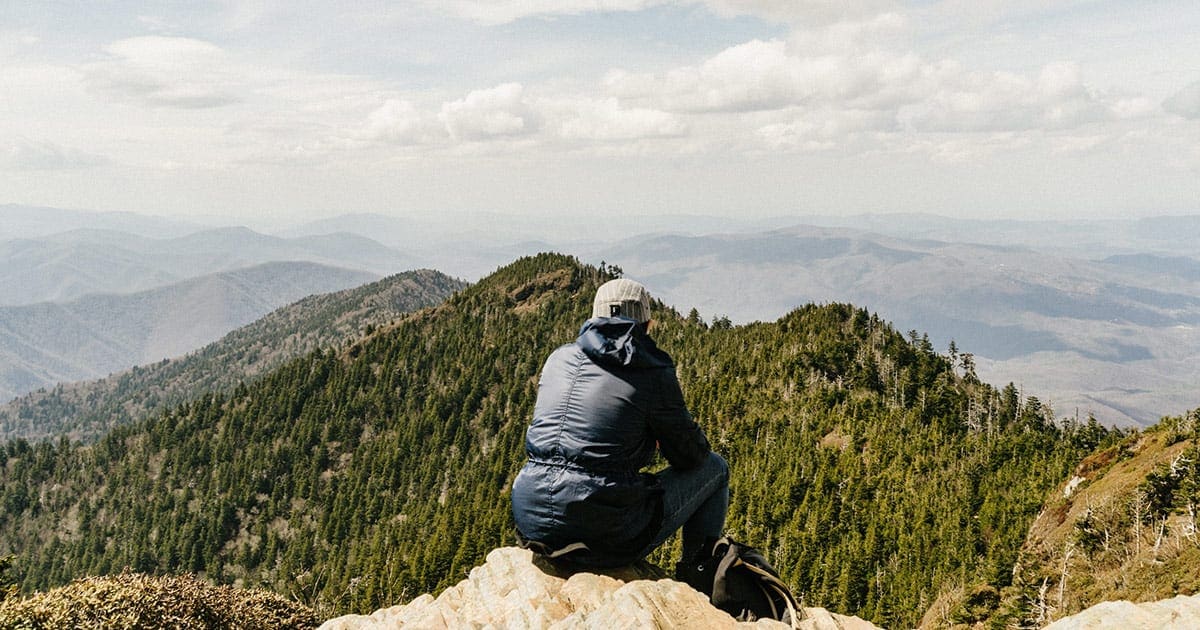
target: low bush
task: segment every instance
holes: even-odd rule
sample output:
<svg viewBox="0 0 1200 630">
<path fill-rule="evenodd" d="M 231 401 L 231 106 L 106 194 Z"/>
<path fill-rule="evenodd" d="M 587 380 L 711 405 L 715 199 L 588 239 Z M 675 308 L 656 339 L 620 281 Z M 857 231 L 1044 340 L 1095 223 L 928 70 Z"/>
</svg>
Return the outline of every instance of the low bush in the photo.
<svg viewBox="0 0 1200 630">
<path fill-rule="evenodd" d="M 239 628 L 253 630 L 315 628 L 319 623 L 315 613 L 304 605 L 266 591 L 237 589 L 227 586 L 215 587 L 191 576 L 150 576 L 142 574 L 126 573 L 114 576 L 83 578 L 56 589 L 22 598 L 9 598 L 0 603 L 0 630 L 29 630 L 75 628 L 120 629 L 125 630 L 158 628 L 193 629 Z"/>
</svg>

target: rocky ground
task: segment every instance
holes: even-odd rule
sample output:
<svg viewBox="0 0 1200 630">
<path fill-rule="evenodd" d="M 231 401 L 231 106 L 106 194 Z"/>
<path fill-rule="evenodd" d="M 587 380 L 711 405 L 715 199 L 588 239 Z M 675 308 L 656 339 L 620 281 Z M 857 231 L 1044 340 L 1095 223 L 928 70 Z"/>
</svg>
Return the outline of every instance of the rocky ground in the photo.
<svg viewBox="0 0 1200 630">
<path fill-rule="evenodd" d="M 483 565 L 472 570 L 468 578 L 435 597 L 426 593 L 407 604 L 379 610 L 369 615 L 350 615 L 326 621 L 321 630 L 379 630 L 405 627 L 432 628 L 494 627 L 499 628 L 713 628 L 788 628 L 778 621 L 740 622 L 710 604 L 705 596 L 685 584 L 664 577 L 662 571 L 651 565 L 640 565 L 601 573 L 581 572 L 572 574 L 536 558 L 528 551 L 510 547 L 493 550 Z M 862 619 L 835 614 L 820 608 L 804 608 L 797 627 L 806 630 L 874 630 L 878 627 Z"/>
<path fill-rule="evenodd" d="M 1200 627 L 1200 596 L 1188 596 L 1180 595 L 1173 598 L 1138 604 L 1127 601 L 1103 602 L 1075 615 L 1059 620 L 1048 626 L 1045 630 L 1193 630 Z"/>
</svg>

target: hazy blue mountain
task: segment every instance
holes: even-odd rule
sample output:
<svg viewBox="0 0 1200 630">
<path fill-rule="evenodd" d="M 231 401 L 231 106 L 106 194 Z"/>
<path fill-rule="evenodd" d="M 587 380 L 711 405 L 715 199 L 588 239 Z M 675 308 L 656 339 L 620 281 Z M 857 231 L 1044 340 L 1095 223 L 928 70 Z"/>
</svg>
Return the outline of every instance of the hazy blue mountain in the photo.
<svg viewBox="0 0 1200 630">
<path fill-rule="evenodd" d="M 665 232 L 695 234 L 717 231 L 759 230 L 780 225 L 781 221 L 787 224 L 795 223 L 794 219 L 754 219 L 691 215 L 605 216 L 599 213 L 553 216 L 522 216 L 491 212 L 475 212 L 437 215 L 416 213 L 402 218 L 374 213 L 348 214 L 309 222 L 275 231 L 279 236 L 290 237 L 323 234 L 342 231 L 368 236 L 392 247 L 414 248 L 429 247 L 432 242 L 454 241 L 506 246 L 523 242 L 544 241 L 553 243 L 610 241 L 629 235 Z M 608 223 L 605 230 L 598 229 L 596 222 L 602 218 Z"/>
<path fill-rule="evenodd" d="M 0 305 L 15 305 L 67 300 L 91 293 L 111 293 L 140 291 L 181 280 L 183 268 L 164 268 L 155 261 L 115 244 L 64 243 L 42 240 L 18 239 L 0 242 Z M 133 235 L 126 235 L 127 241 L 140 238 Z"/>
<path fill-rule="evenodd" d="M 292 359 L 318 349 L 333 348 L 374 328 L 384 327 L 410 311 L 437 304 L 467 285 L 463 282 L 431 270 L 408 271 L 350 289 L 313 295 L 282 307 L 181 358 L 144 365 L 97 380 L 78 382 L 35 391 L 0 405 L 0 439 L 38 439 L 67 432 L 73 439 L 91 441 L 111 428 L 188 401 L 205 392 L 227 391 Z"/>
<path fill-rule="evenodd" d="M 1173 241 L 1187 244 L 1191 246 L 1190 252 L 1196 252 L 1196 244 L 1200 239 L 1200 215 L 1184 215 L 1182 216 L 1164 216 L 1139 219 L 1136 224 L 1136 232 L 1140 237 L 1159 241 Z"/>
<path fill-rule="evenodd" d="M 349 214 L 277 230 L 279 236 L 292 237 L 323 234 L 333 231 L 344 231 L 366 236 L 419 258 L 424 265 L 461 277 L 477 279 L 518 257 L 544 251 L 594 251 L 605 245 L 633 236 L 668 232 L 695 235 L 716 231 L 735 232 L 764 229 L 795 221 L 778 219 L 733 218 L 695 215 L 604 216 L 596 213 L 556 216 L 519 216 L 489 212 L 473 212 L 463 214 L 441 215 L 417 214 L 401 218 L 377 214 Z"/>
<path fill-rule="evenodd" d="M 268 264 L 194 278 L 148 291 L 122 295 L 91 295 L 66 303 L 44 303 L 0 308 L 0 399 L 7 400 L 16 395 L 58 383 L 101 377 L 115 371 L 176 356 L 212 342 L 231 330 L 255 320 L 277 308 L 311 294 L 329 292 L 359 285 L 377 278 L 375 274 L 302 262 Z"/>
<path fill-rule="evenodd" d="M 1165 256 L 1150 254 L 1128 254 L 1106 257 L 1102 262 L 1113 265 L 1152 274 L 1162 274 L 1174 276 L 1190 282 L 1200 281 L 1200 260 L 1184 256 Z"/>
<path fill-rule="evenodd" d="M 852 229 L 900 238 L 1027 247 L 1085 259 L 1097 259 L 1112 255 L 1136 253 L 1154 253 L 1194 255 L 1200 234 L 1200 216 L 1171 216 L 1134 219 L 1054 220 L 989 219 L 963 219 L 930 214 L 864 214 L 848 216 L 797 216 L 774 227 L 801 224 L 824 227 Z"/>
<path fill-rule="evenodd" d="M 210 229 L 168 239 L 151 238 L 114 230 L 81 229 L 29 239 L 17 239 L 0 242 L 0 305 L 16 305 L 50 301 L 65 301 L 93 293 L 129 293 L 157 287 L 188 278 L 275 261 L 303 261 L 370 272 L 381 276 L 417 266 L 413 258 L 362 236 L 342 233 L 288 239 L 265 235 L 241 227 Z"/>
<path fill-rule="evenodd" d="M 388 246 L 408 253 L 419 260 L 420 264 L 455 276 L 476 279 L 519 256 L 541 251 L 560 249 L 565 239 L 555 238 L 562 232 L 550 222 L 485 212 L 477 212 L 465 217 L 421 215 L 402 218 L 370 213 L 349 214 L 315 221 L 279 230 L 277 235 L 290 238 L 315 237 L 337 231 L 367 236 Z"/>
<path fill-rule="evenodd" d="M 1101 262 L 1063 256 L 1024 247 L 956 243 L 926 239 L 901 239 L 849 229 L 797 227 L 760 233 L 636 238 L 588 255 L 620 264 L 628 276 L 644 281 L 665 300 L 682 308 L 695 305 L 704 316 L 725 315 L 736 321 L 773 320 L 798 303 L 849 301 L 879 313 L 902 329 L 928 330 L 938 348 L 946 348 L 951 340 L 973 351 L 982 378 L 997 383 L 1012 381 L 1051 401 L 1060 413 L 1093 412 L 1105 422 L 1149 424 L 1172 410 L 1197 406 L 1200 396 L 1194 386 L 1200 377 L 1194 358 L 1200 351 L 1200 277 L 1193 275 L 1195 260 L 1176 257 L 1114 257 Z"/>
<path fill-rule="evenodd" d="M 99 212 L 13 204 L 0 204 L 0 239 L 23 238 L 33 238 L 78 229 L 90 229 L 113 230 L 153 238 L 173 238 L 204 229 L 200 224 L 129 212 Z"/>
</svg>

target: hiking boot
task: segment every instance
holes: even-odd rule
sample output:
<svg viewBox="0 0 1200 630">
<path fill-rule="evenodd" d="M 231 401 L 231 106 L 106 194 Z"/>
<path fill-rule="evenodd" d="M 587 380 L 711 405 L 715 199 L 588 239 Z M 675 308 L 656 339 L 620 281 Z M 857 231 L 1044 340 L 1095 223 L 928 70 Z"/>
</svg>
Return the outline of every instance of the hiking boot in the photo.
<svg viewBox="0 0 1200 630">
<path fill-rule="evenodd" d="M 703 562 L 693 561 L 689 562 L 680 562 L 675 564 L 675 579 L 688 585 L 707 596 L 711 595 L 713 580 L 712 571 L 713 567 L 706 566 Z"/>
<path fill-rule="evenodd" d="M 698 591 L 710 597 L 713 589 L 714 574 L 719 558 L 714 557 L 713 552 L 718 539 L 711 538 L 706 540 L 697 553 L 692 558 L 679 561 L 675 566 L 675 580 L 688 584 Z"/>
</svg>

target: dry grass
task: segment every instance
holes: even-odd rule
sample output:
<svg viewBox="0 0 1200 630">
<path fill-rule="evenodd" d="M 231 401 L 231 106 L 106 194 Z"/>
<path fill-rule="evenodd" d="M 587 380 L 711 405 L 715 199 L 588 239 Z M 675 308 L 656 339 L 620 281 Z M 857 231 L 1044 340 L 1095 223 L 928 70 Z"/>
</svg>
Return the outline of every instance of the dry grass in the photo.
<svg viewBox="0 0 1200 630">
<path fill-rule="evenodd" d="M 1170 461 L 1189 446 L 1187 442 L 1167 445 L 1167 436 L 1148 432 L 1132 438 L 1130 443 L 1112 447 L 1088 457 L 1077 468 L 1075 475 L 1087 479 L 1068 499 L 1063 498 L 1061 489 L 1056 491 L 1047 505 L 1047 510 L 1035 520 L 1026 546 L 1056 552 L 1070 538 L 1074 525 L 1089 508 L 1115 501 L 1126 501 L 1156 466 Z M 1123 460 L 1120 454 L 1123 449 L 1130 455 Z"/>
<path fill-rule="evenodd" d="M 1036 584 L 1045 578 L 1050 588 L 1045 594 L 1052 620 L 1071 614 L 1101 601 L 1120 599 L 1142 602 L 1195 592 L 1200 586 L 1196 567 L 1200 565 L 1200 549 L 1194 539 L 1183 535 L 1182 517 L 1174 514 L 1159 522 L 1151 519 L 1139 526 L 1129 510 L 1140 485 L 1155 468 L 1173 460 L 1192 443 L 1188 440 L 1174 444 L 1167 432 L 1157 431 L 1133 436 L 1125 444 L 1094 454 L 1081 463 L 1075 474 L 1087 479 L 1066 499 L 1060 489 L 1052 498 L 1032 526 L 1022 553 L 1026 579 Z M 1077 541 L 1077 525 L 1090 513 L 1105 537 L 1090 551 Z"/>
</svg>

